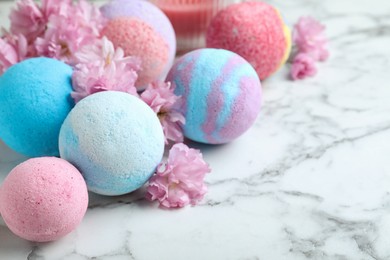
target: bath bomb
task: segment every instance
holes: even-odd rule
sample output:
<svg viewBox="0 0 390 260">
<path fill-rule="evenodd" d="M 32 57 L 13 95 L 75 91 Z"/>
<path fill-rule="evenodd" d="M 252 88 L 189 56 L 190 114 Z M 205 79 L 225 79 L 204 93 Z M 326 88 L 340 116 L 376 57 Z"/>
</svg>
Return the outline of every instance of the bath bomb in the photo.
<svg viewBox="0 0 390 260">
<path fill-rule="evenodd" d="M 167 77 L 167 81 L 171 81 L 176 86 L 174 94 L 182 96 L 183 100 L 180 110 L 184 114 L 186 121 L 184 128 L 184 135 L 188 138 L 202 143 L 215 144 L 227 143 L 235 139 L 245 132 L 254 122 L 260 110 L 261 100 L 261 84 L 256 72 L 250 64 L 244 59 L 235 53 L 221 49 L 199 49 L 186 54 L 178 60 L 170 71 Z"/>
<path fill-rule="evenodd" d="M 61 157 L 76 166 L 82 174 L 90 191 L 104 195 L 122 195 L 140 188 L 151 176 L 162 159 L 164 148 L 164 137 L 162 127 L 157 116 L 149 106 L 138 98 L 122 92 L 113 92 L 109 91 L 99 93 L 89 96 L 78 103 L 65 120 L 60 132 L 59 143 Z"/>
<path fill-rule="evenodd" d="M 175 32 L 171 23 L 166 15 L 157 7 L 153 4 L 147 1 L 141 0 L 114 0 L 102 6 L 100 9 L 103 15 L 110 20 L 115 18 L 124 17 L 132 17 L 137 18 L 143 21 L 152 27 L 165 41 L 169 47 L 169 60 L 166 65 L 162 75 L 160 75 L 161 79 L 164 79 L 172 65 L 175 57 L 176 51 L 176 41 Z"/>
<path fill-rule="evenodd" d="M 141 58 L 141 70 L 138 74 L 139 77 L 136 83 L 136 88 L 143 88 L 153 81 L 158 80 L 170 62 L 169 53 L 170 52 L 168 44 L 152 27 L 145 22 L 137 18 L 129 17 L 121 17 L 110 20 L 103 30 L 103 34 L 113 43 L 115 47 L 121 47 L 124 51 L 126 56 L 135 56 Z"/>
<path fill-rule="evenodd" d="M 80 223 L 87 210 L 88 202 L 88 194 L 85 182 L 79 171 L 69 163 L 64 160 L 53 157 L 42 157 L 28 160 L 14 168 L 6 178 L 0 190 L 0 212 L 5 222 L 11 231 L 22 238 L 32 241 L 41 242 L 54 241 L 64 236 L 74 230 Z"/>
<path fill-rule="evenodd" d="M 30 157 L 49 156 L 59 156 L 58 143 L 58 137 L 61 125 L 68 114 L 74 105 L 74 103 L 70 95 L 72 88 L 71 84 L 72 68 L 59 60 L 40 57 L 26 60 L 12 66 L 0 77 L 0 138 L 12 149 L 22 154 Z"/>
<path fill-rule="evenodd" d="M 219 12 L 213 19 L 207 31 L 206 41 L 209 48 L 220 48 L 229 50 L 238 54 L 247 60 L 255 69 L 261 79 L 265 79 L 278 70 L 287 61 L 291 48 L 291 34 L 288 28 L 284 23 L 282 18 L 278 10 L 269 4 L 262 2 L 245 2 L 237 4 L 233 4 Z"/>
</svg>

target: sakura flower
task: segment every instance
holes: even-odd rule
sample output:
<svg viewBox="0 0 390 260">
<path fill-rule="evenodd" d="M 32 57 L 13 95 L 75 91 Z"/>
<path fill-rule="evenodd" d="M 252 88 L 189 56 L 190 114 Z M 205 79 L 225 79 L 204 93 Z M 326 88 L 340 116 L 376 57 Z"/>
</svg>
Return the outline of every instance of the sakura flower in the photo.
<svg viewBox="0 0 390 260">
<path fill-rule="evenodd" d="M 112 90 L 113 91 L 122 91 L 133 95 L 138 96 L 137 91 L 134 85 L 137 79 L 137 73 L 133 70 L 126 68 L 125 64 L 110 63 L 109 65 L 105 66 L 101 64 L 80 64 L 76 65 L 72 78 L 74 92 L 70 93 L 76 103 L 77 102 L 89 95 L 99 92 Z"/>
<path fill-rule="evenodd" d="M 44 33 L 47 22 L 41 10 L 33 0 L 22 0 L 17 2 L 17 8 L 13 10 L 10 15 L 11 25 L 11 32 L 14 34 L 23 34 L 30 43 L 37 37 Z"/>
<path fill-rule="evenodd" d="M 189 204 L 196 205 L 204 196 L 207 191 L 207 188 L 204 182 L 204 176 L 212 170 L 203 159 L 202 155 L 199 150 L 192 149 L 181 143 L 174 145 L 169 152 L 168 161 L 159 165 L 156 172 L 149 181 L 149 184 L 147 188 L 146 199 L 151 201 L 158 200 L 161 206 L 167 208 L 176 208 L 183 207 Z"/>
<path fill-rule="evenodd" d="M 161 124 L 163 128 L 165 139 L 165 143 L 168 144 L 168 140 L 175 142 L 183 142 L 183 137 L 182 126 L 185 122 L 184 116 L 179 112 L 177 108 L 181 98 L 174 94 L 174 89 L 169 81 L 168 83 L 161 82 L 152 82 L 148 87 L 141 95 L 142 100 L 150 106 L 152 110 L 156 112 L 159 118 Z"/>
<path fill-rule="evenodd" d="M 294 80 L 303 79 L 310 76 L 314 76 L 317 72 L 314 59 L 309 55 L 306 53 L 300 53 L 294 58 L 290 73 L 292 79 Z"/>
<path fill-rule="evenodd" d="M 75 58 L 79 64 L 76 65 L 73 77 L 73 85 L 74 91 L 72 95 L 76 102 L 89 95 L 97 92 L 110 90 L 126 92 L 133 95 L 138 96 L 137 91 L 134 85 L 138 77 L 137 72 L 140 70 L 141 62 L 139 58 L 130 56 L 124 58 L 124 51 L 120 48 L 115 49 L 112 43 L 105 37 L 102 38 L 98 40 L 92 45 L 85 45 L 80 51 L 75 54 Z"/>
<path fill-rule="evenodd" d="M 71 0 L 42 0 L 42 6 L 40 6 L 33 0 L 22 0 L 17 2 L 17 6 L 16 9 L 13 9 L 10 15 L 11 25 L 11 33 L 16 34 L 21 34 L 25 36 L 28 42 L 28 43 L 32 43 L 38 37 L 42 37 L 47 27 L 47 24 L 51 15 L 57 16 L 59 12 L 60 7 L 67 6 L 71 6 Z"/>
<path fill-rule="evenodd" d="M 294 27 L 293 34 L 293 40 L 297 47 L 299 53 L 304 52 L 311 55 L 315 60 L 324 61 L 329 57 L 329 52 L 327 49 L 327 45 L 328 41 L 325 34 L 325 26 L 320 23 L 312 17 L 301 17 L 298 22 Z"/>
<path fill-rule="evenodd" d="M 39 56 L 44 56 L 59 59 L 71 65 L 78 63 L 75 55 L 82 47 L 93 44 L 100 36 L 100 29 L 103 27 L 105 19 L 97 8 L 91 6 L 88 2 L 82 0 L 77 3 L 63 4 L 60 5 L 58 11 L 58 15 L 50 15 L 47 29 L 42 37 L 38 37 L 35 42 L 35 45 Z"/>
<path fill-rule="evenodd" d="M 129 56 L 125 57 L 123 49 L 119 47 L 115 49 L 113 43 L 104 36 L 103 38 L 95 41 L 94 44 L 85 46 L 80 49 L 80 51 L 75 54 L 76 60 L 77 58 L 77 63 L 89 63 L 93 62 L 103 64 L 106 66 L 113 62 L 117 64 L 124 63 L 127 69 L 131 69 L 137 72 L 141 69 L 141 60 L 137 57 Z"/>
</svg>

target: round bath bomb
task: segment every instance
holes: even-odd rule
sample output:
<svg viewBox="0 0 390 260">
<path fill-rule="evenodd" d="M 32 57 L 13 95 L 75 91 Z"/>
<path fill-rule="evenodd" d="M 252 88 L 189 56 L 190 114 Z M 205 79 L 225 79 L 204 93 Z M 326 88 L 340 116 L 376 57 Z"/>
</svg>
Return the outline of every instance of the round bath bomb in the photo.
<svg viewBox="0 0 390 260">
<path fill-rule="evenodd" d="M 114 92 L 108 91 L 92 95 L 80 101 L 66 118 L 60 132 L 59 144 L 61 157 L 70 162 L 78 168 L 84 177 L 90 191 L 104 195 L 122 195 L 140 188 L 151 176 L 162 159 L 164 148 L 164 137 L 161 125 L 157 116 L 148 105 L 138 98 L 122 92 Z"/>
<path fill-rule="evenodd" d="M 64 160 L 53 157 L 42 157 L 28 160 L 14 168 L 6 178 L 0 190 L 0 212 L 5 222 L 11 231 L 22 238 L 32 241 L 41 242 L 54 241 L 64 236 L 74 230 L 80 223 L 87 209 L 88 203 L 88 194 L 85 182 L 79 171 L 69 163 Z"/>
<path fill-rule="evenodd" d="M 208 29 L 206 39 L 207 47 L 212 48 L 220 48 L 229 50 L 238 54 L 247 60 L 255 69 L 261 79 L 265 79 L 279 69 L 287 61 L 291 48 L 291 34 L 287 26 L 285 25 L 281 16 L 277 9 L 266 3 L 260 2 L 246 2 L 232 5 L 231 5 L 218 13 L 213 19 Z"/>
<path fill-rule="evenodd" d="M 74 103 L 70 95 L 72 88 L 71 84 L 72 68 L 64 63 L 57 60 L 42 57 L 29 59 L 10 67 L 0 78 L 0 138 L 12 149 L 24 155 L 32 157 L 47 156 L 59 156 L 58 143 L 58 137 L 61 125 L 68 114 L 74 105 Z"/>
<path fill-rule="evenodd" d="M 169 58 L 164 70 L 160 78 L 164 79 L 172 65 L 175 57 L 176 51 L 176 39 L 174 30 L 172 25 L 167 16 L 157 7 L 153 4 L 147 1 L 141 0 L 114 0 L 100 7 L 101 11 L 106 18 L 111 19 L 122 17 L 132 17 L 137 18 L 143 21 L 152 27 L 165 41 L 169 47 Z"/>
<path fill-rule="evenodd" d="M 112 41 L 115 47 L 121 47 L 124 51 L 126 56 L 135 56 L 141 58 L 141 70 L 136 85 L 139 88 L 143 88 L 153 81 L 159 79 L 159 78 L 169 64 L 169 47 L 167 42 L 149 25 L 145 22 L 137 18 L 129 17 L 120 17 L 110 20 L 104 29 L 103 34 L 111 41 Z"/>
<path fill-rule="evenodd" d="M 261 84 L 256 72 L 248 62 L 238 55 L 232 52 L 221 49 L 199 49 L 186 54 L 177 61 L 167 76 L 167 80 L 176 85 L 175 94 L 182 96 L 183 100 L 180 110 L 184 114 L 186 121 L 184 128 L 184 135 L 188 138 L 199 142 L 213 144 L 218 144 L 230 142 L 245 132 L 254 122 L 259 112 L 261 103 Z"/>
</svg>

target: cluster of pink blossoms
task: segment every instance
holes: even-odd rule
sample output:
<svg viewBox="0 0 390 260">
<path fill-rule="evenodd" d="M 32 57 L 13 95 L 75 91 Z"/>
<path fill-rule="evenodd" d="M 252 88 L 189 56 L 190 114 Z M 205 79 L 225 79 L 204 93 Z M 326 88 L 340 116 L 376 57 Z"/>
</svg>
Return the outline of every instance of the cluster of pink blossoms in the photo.
<svg viewBox="0 0 390 260">
<path fill-rule="evenodd" d="M 106 22 L 98 8 L 90 4 L 85 0 L 74 2 L 71 0 L 42 0 L 41 6 L 32 0 L 22 0 L 17 3 L 16 9 L 12 10 L 10 17 L 11 25 L 9 31 L 4 31 L 3 35 L 0 39 L 0 73 L 3 73 L 10 66 L 27 58 L 42 56 L 59 59 L 71 65 L 76 64 L 75 55 L 83 46 L 92 44 L 100 37 L 100 33 Z"/>
<path fill-rule="evenodd" d="M 294 80 L 303 79 L 309 76 L 314 76 L 317 72 L 315 62 L 319 61 L 323 61 L 327 60 L 329 56 L 329 52 L 327 48 L 328 41 L 325 35 L 325 27 L 312 17 L 301 17 L 298 22 L 294 27 L 293 34 L 293 41 L 297 48 L 297 54 L 293 59 L 293 63 L 291 69 L 291 78 Z"/>
</svg>

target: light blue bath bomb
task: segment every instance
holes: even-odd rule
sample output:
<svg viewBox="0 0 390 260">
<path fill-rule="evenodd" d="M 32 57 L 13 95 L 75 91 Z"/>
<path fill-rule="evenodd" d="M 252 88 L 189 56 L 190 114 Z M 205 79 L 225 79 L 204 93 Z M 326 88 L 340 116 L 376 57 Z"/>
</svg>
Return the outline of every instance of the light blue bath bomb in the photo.
<svg viewBox="0 0 390 260">
<path fill-rule="evenodd" d="M 16 151 L 29 157 L 52 156 L 59 156 L 58 143 L 58 137 L 61 126 L 67 115 L 75 104 L 70 95 L 72 88 L 71 84 L 72 68 L 64 63 L 57 60 L 42 57 L 29 59 L 10 67 L 0 78 L 0 138 L 11 148 Z"/>
<path fill-rule="evenodd" d="M 98 93 L 81 100 L 69 114 L 61 128 L 59 140 L 60 153 L 61 157 L 76 166 L 85 178 L 89 190 L 102 195 L 122 195 L 140 188 L 151 176 L 162 159 L 164 148 L 164 137 L 161 125 L 157 116 L 149 106 L 138 98 L 122 92 L 107 91 Z"/>
</svg>

